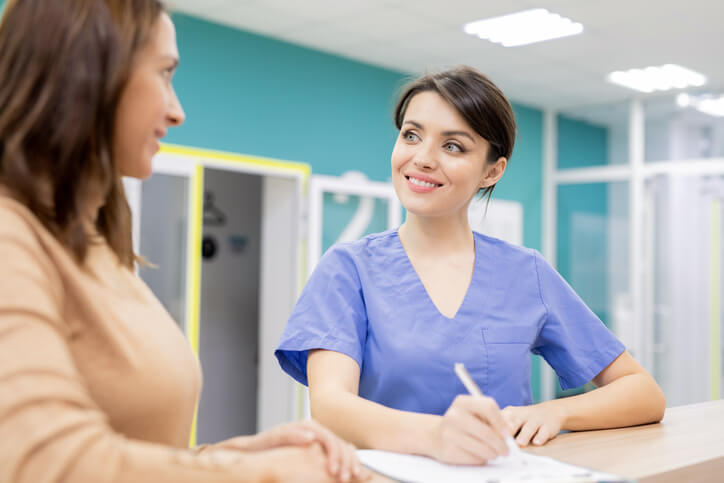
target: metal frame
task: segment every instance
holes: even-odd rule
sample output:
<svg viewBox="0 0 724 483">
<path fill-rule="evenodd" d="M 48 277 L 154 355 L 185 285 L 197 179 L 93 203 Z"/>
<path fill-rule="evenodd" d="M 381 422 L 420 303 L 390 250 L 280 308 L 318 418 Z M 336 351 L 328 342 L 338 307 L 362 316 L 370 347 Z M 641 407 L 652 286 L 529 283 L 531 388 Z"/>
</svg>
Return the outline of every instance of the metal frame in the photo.
<svg viewBox="0 0 724 483">
<path fill-rule="evenodd" d="M 402 220 L 402 208 L 392 185 L 384 182 L 350 180 L 337 177 L 321 175 L 315 175 L 310 177 L 309 190 L 308 235 L 307 258 L 307 275 L 311 274 L 322 254 L 323 199 L 324 193 L 342 194 L 385 199 L 388 203 L 388 227 L 392 228 L 400 225 Z"/>
</svg>

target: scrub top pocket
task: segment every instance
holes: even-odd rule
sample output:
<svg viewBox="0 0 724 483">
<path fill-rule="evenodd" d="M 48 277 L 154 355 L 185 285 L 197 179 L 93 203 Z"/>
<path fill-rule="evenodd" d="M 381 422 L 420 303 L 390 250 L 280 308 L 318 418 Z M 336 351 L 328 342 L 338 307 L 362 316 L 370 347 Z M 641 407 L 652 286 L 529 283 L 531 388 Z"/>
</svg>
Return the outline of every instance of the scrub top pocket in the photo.
<svg viewBox="0 0 724 483">
<path fill-rule="evenodd" d="M 487 356 L 487 384 L 491 387 L 500 387 L 505 388 L 496 399 L 501 408 L 510 405 L 523 403 L 525 405 L 531 404 L 530 389 L 531 364 L 530 351 L 535 343 L 538 333 L 538 327 L 527 325 L 511 325 L 507 324 L 504 326 L 488 327 L 481 329 Z"/>
</svg>

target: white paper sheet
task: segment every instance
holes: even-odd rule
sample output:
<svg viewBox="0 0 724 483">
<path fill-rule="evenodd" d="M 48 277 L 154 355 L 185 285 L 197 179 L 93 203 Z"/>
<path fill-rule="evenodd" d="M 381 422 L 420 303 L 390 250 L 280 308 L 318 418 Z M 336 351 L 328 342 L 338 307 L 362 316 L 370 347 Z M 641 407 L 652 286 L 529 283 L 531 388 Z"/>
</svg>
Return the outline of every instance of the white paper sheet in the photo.
<svg viewBox="0 0 724 483">
<path fill-rule="evenodd" d="M 517 457 L 501 457 L 483 466 L 460 466 L 444 464 L 432 459 L 420 456 L 373 450 L 358 450 L 358 457 L 365 466 L 393 479 L 408 483 L 437 483 L 441 482 L 472 483 L 489 483 L 522 482 L 530 483 L 545 482 L 561 482 L 624 481 L 619 477 L 566 464 L 550 458 L 522 452 Z"/>
</svg>

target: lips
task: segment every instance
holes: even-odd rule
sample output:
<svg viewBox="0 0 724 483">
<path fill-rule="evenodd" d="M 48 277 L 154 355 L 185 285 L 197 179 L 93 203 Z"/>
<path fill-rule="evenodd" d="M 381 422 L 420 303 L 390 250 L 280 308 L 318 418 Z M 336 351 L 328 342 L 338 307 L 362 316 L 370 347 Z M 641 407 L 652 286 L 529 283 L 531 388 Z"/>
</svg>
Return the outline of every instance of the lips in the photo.
<svg viewBox="0 0 724 483">
<path fill-rule="evenodd" d="M 404 174 L 405 178 L 410 182 L 418 186 L 422 186 L 432 188 L 441 187 L 443 184 L 428 176 L 417 174 Z"/>
</svg>

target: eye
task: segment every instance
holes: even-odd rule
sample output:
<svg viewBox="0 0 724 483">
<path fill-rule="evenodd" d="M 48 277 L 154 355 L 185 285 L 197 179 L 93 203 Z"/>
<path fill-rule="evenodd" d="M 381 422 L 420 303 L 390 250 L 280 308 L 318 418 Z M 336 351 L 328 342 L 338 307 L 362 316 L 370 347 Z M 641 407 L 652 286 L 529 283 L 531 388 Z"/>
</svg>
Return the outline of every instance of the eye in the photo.
<svg viewBox="0 0 724 483">
<path fill-rule="evenodd" d="M 175 64 L 174 66 L 170 66 L 163 69 L 162 72 L 163 77 L 170 80 L 173 76 L 175 71 Z"/>
<path fill-rule="evenodd" d="M 403 132 L 402 135 L 405 140 L 409 142 L 415 142 L 419 140 L 419 136 L 415 133 L 412 131 L 407 131 Z"/>
<path fill-rule="evenodd" d="M 444 149 L 449 152 L 464 152 L 464 150 L 461 145 L 451 142 L 449 142 L 444 145 Z"/>
</svg>

